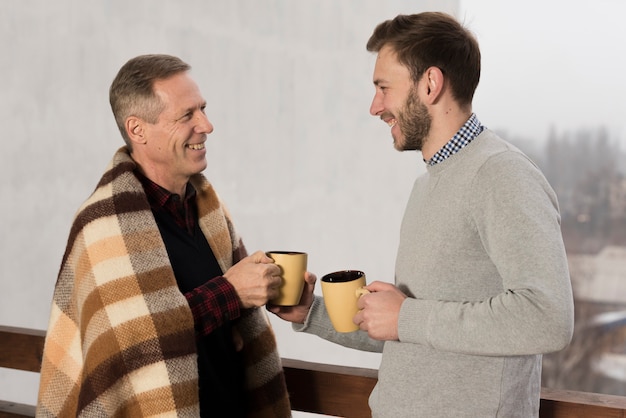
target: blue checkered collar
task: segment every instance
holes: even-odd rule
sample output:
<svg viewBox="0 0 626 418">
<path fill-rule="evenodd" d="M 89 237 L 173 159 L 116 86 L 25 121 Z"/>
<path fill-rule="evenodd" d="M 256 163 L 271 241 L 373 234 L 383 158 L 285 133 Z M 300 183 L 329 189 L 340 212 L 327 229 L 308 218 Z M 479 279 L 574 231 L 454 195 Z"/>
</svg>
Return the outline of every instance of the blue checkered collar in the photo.
<svg viewBox="0 0 626 418">
<path fill-rule="evenodd" d="M 440 149 L 436 152 L 430 160 L 423 160 L 427 165 L 432 166 L 441 162 L 459 151 L 467 145 L 481 133 L 485 129 L 484 127 L 477 118 L 474 112 L 470 117 L 455 135 Z"/>
</svg>

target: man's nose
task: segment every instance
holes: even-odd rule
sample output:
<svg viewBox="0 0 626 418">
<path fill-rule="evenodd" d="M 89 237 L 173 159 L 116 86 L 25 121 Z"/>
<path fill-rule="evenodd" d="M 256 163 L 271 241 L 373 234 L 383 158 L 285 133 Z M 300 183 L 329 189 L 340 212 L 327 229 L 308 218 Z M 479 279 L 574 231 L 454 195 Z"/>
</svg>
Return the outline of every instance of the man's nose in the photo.
<svg viewBox="0 0 626 418">
<path fill-rule="evenodd" d="M 200 133 L 207 133 L 207 134 L 211 133 L 214 129 L 214 128 L 212 124 L 208 119 L 208 118 L 204 113 L 200 113 L 200 121 L 196 126 L 196 130 Z"/>
<path fill-rule="evenodd" d="M 376 93 L 373 98 L 370 107 L 370 114 L 373 116 L 378 116 L 383 113 L 384 107 L 382 104 L 382 99 L 378 96 L 381 96 L 377 93 Z"/>
</svg>

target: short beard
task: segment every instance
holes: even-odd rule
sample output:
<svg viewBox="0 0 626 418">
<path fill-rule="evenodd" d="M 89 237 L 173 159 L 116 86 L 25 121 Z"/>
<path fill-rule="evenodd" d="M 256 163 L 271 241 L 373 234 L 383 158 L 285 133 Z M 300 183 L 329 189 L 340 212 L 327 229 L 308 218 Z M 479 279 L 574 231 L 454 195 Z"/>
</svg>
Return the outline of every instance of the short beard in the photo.
<svg viewBox="0 0 626 418">
<path fill-rule="evenodd" d="M 399 150 L 402 151 L 409 151 L 414 150 L 421 151 L 425 141 L 430 131 L 432 119 L 428 112 L 427 108 L 418 97 L 416 89 L 412 88 L 409 93 L 403 110 L 398 113 L 398 124 L 404 137 L 404 142 Z"/>
</svg>

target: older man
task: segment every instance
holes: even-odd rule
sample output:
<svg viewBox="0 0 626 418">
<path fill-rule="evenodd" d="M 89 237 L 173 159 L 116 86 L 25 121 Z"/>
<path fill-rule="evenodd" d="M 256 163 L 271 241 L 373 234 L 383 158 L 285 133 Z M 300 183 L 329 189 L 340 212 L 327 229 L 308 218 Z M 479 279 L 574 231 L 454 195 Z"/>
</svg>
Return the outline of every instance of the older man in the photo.
<svg viewBox="0 0 626 418">
<path fill-rule="evenodd" d="M 205 115 L 206 103 L 191 75 L 189 66 L 178 58 L 166 55 L 145 55 L 131 59 L 119 71 L 110 88 L 110 102 L 119 129 L 127 145 L 117 151 L 94 192 L 76 214 L 57 281 L 43 360 L 37 415 L 43 417 L 177 416 L 181 417 L 214 416 L 290 416 L 290 408 L 275 340 L 264 310 L 258 308 L 277 295 L 281 270 L 261 251 L 249 257 L 222 202 L 201 172 L 206 168 L 205 141 L 214 128 Z"/>
</svg>

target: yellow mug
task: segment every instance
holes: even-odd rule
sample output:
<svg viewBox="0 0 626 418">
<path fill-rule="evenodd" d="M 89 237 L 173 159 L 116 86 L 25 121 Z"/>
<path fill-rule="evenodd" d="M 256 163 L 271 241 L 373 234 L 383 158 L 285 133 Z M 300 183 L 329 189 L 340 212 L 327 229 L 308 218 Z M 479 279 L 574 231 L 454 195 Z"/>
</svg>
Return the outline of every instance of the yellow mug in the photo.
<svg viewBox="0 0 626 418">
<path fill-rule="evenodd" d="M 365 293 L 369 293 L 364 287 L 366 284 L 366 277 L 364 272 L 356 270 L 343 270 L 327 274 L 321 278 L 321 283 L 322 291 L 326 308 L 332 324 L 335 330 L 342 333 L 355 331 L 360 328 L 353 321 L 354 316 L 358 313 L 357 301 L 360 296 Z"/>
<path fill-rule="evenodd" d="M 270 301 L 271 304 L 283 306 L 293 306 L 298 304 L 302 295 L 305 282 L 304 277 L 307 270 L 307 253 L 303 252 L 287 251 L 271 251 L 266 253 L 268 257 L 272 258 L 276 265 L 280 267 L 282 282 L 280 288 L 280 292 L 278 297 Z"/>
</svg>

